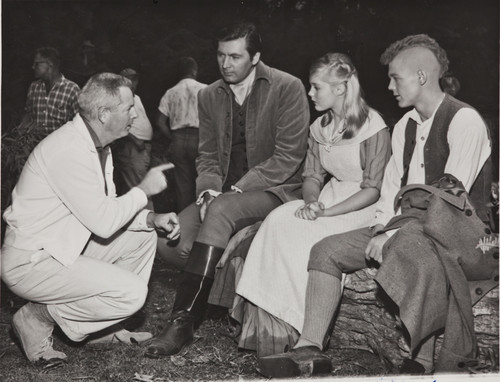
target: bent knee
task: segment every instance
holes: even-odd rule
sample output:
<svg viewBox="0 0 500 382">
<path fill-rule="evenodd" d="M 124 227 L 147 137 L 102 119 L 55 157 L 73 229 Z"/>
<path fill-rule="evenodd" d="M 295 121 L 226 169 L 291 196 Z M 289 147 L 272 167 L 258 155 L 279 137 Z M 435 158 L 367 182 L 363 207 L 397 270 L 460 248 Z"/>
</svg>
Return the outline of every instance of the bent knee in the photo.
<svg viewBox="0 0 500 382">
<path fill-rule="evenodd" d="M 331 241 L 327 238 L 320 241 L 313 246 L 310 252 L 310 256 L 308 264 L 308 270 L 315 270 L 324 272 L 332 275 L 340 279 L 342 276 L 342 268 L 339 264 L 337 257 L 338 252 L 334 245 L 333 247 Z"/>
<path fill-rule="evenodd" d="M 210 204 L 208 209 L 207 210 L 207 214 L 205 218 L 205 220 L 207 219 L 211 220 L 215 219 L 219 219 L 227 214 L 228 210 L 228 203 L 227 198 L 223 195 L 221 195 L 213 200 Z"/>
<path fill-rule="evenodd" d="M 159 236 L 156 249 L 158 254 L 162 260 L 166 262 L 167 264 L 172 265 L 179 269 L 183 269 L 191 251 L 192 243 L 188 243 L 180 241 L 177 245 L 173 245 L 172 241 Z"/>
<path fill-rule="evenodd" d="M 140 239 L 139 239 L 141 243 L 141 247 L 143 247 L 147 249 L 147 250 L 151 250 L 155 251 L 157 246 L 158 236 L 155 230 L 151 231 L 142 231 L 136 232 L 136 233 Z"/>
<path fill-rule="evenodd" d="M 148 288 L 147 283 L 142 280 L 138 278 L 138 279 L 130 283 L 128 288 L 125 290 L 123 295 L 121 299 L 122 303 L 122 309 L 124 310 L 123 314 L 128 316 L 132 315 L 138 311 L 144 306 L 147 296 L 148 292 Z"/>
</svg>

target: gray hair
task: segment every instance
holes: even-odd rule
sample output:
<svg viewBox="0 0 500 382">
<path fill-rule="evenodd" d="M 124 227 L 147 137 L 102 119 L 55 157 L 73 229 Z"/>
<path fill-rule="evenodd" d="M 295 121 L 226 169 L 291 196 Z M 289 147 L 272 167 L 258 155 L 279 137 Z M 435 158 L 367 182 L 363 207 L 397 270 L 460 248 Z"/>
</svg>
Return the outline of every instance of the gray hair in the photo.
<svg viewBox="0 0 500 382">
<path fill-rule="evenodd" d="M 105 107 L 110 108 L 117 106 L 116 99 L 120 97 L 119 87 L 131 87 L 131 81 L 123 76 L 112 73 L 100 73 L 92 76 L 84 86 L 79 95 L 78 99 L 78 103 L 80 115 L 88 119 L 93 120 L 97 119 L 99 108 Z"/>
</svg>

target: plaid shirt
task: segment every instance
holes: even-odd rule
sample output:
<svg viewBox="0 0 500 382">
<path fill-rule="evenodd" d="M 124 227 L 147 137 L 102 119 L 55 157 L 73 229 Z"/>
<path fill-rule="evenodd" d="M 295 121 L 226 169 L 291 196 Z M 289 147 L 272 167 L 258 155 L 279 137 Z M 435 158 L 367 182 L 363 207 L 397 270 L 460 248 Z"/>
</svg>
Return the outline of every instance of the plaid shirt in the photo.
<svg viewBox="0 0 500 382">
<path fill-rule="evenodd" d="M 61 77 L 54 85 L 47 95 L 45 83 L 41 80 L 34 81 L 30 86 L 28 91 L 25 111 L 33 117 L 37 129 L 42 130 L 48 135 L 49 134 L 73 118 L 78 111 L 77 98 L 80 90 L 77 84 L 67 79 L 62 74 Z"/>
</svg>

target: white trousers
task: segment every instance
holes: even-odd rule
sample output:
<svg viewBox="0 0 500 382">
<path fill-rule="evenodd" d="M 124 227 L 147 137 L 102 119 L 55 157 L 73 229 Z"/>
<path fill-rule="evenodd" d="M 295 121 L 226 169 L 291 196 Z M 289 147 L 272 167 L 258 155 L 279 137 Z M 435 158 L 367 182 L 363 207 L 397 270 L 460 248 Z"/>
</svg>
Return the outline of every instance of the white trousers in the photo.
<svg viewBox="0 0 500 382">
<path fill-rule="evenodd" d="M 128 318 L 142 307 L 147 295 L 147 287 L 155 255 L 157 238 L 155 232 L 119 231 L 107 240 L 92 237 L 83 252 L 71 266 L 66 267 L 53 258 L 47 251 L 27 251 L 4 245 L 1 256 L 1 272 L 3 281 L 17 295 L 28 300 L 47 305 L 50 314 L 68 337 L 74 341 L 82 341 L 90 334 L 106 328 Z"/>
</svg>

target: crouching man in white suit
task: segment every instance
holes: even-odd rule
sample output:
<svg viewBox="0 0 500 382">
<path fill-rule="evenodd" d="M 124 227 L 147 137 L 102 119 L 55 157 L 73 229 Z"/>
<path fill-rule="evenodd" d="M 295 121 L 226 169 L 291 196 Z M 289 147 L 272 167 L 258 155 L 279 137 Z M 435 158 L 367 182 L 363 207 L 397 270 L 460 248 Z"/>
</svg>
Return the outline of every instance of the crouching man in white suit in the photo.
<svg viewBox="0 0 500 382">
<path fill-rule="evenodd" d="M 94 341 L 117 341 L 138 342 L 151 336 L 146 333 L 131 333 L 115 325 L 136 312 L 143 306 L 156 249 L 157 236 L 155 229 L 173 239 L 179 235 L 179 224 L 175 213 L 159 214 L 144 209 L 149 196 L 159 193 L 167 187 L 164 171 L 173 165 L 167 164 L 151 169 L 140 184 L 121 197 L 116 197 L 113 181 L 113 168 L 109 143 L 127 134 L 136 115 L 130 80 L 108 72 L 91 77 L 78 97 L 79 112 L 74 119 L 51 134 L 34 149 L 27 161 L 12 195 L 12 203 L 3 215 L 7 226 L 1 257 L 1 277 L 12 292 L 30 301 L 13 316 L 13 328 L 28 359 L 48 367 L 61 365 L 66 358 L 66 354 L 53 350 L 51 334 L 56 324 L 72 341 L 81 341 L 97 331 Z"/>
</svg>

